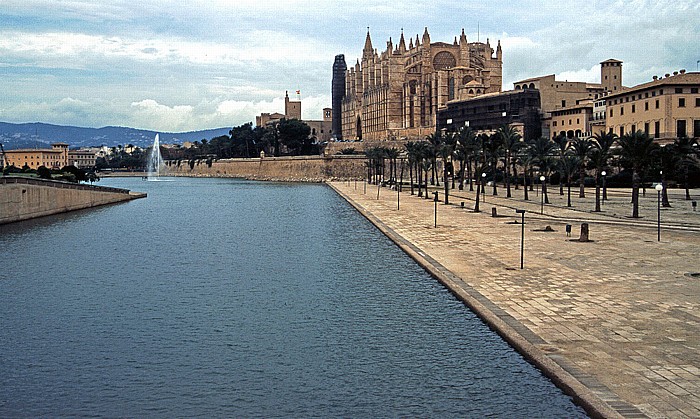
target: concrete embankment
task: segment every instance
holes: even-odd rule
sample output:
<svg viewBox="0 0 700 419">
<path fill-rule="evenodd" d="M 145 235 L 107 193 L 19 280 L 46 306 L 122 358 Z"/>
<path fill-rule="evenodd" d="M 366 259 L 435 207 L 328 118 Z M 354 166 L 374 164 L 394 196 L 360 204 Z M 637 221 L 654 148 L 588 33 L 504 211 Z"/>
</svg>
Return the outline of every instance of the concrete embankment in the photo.
<svg viewBox="0 0 700 419">
<path fill-rule="evenodd" d="M 166 174 L 176 176 L 231 177 L 236 177 L 257 180 L 268 180 L 310 182 L 320 182 L 332 179 L 362 179 L 366 173 L 365 163 L 367 159 L 362 155 L 327 156 L 272 157 L 239 159 L 222 159 L 214 161 L 201 160 L 189 161 L 185 160 L 168 162 L 166 168 Z"/>
<path fill-rule="evenodd" d="M 131 200 L 146 197 L 146 193 L 135 193 L 128 190 L 108 187 L 104 187 L 22 177 L 1 177 L 0 182 L 0 224 L 4 224 L 34 218 Z"/>
</svg>

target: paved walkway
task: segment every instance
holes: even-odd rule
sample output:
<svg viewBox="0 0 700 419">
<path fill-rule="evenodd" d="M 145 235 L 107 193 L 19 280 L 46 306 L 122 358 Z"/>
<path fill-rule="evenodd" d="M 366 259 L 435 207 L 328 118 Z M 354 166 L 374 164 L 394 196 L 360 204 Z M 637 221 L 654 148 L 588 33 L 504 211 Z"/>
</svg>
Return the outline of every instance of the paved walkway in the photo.
<svg viewBox="0 0 700 419">
<path fill-rule="evenodd" d="M 504 199 L 505 191 L 500 187 L 496 198 L 488 188 L 480 213 L 473 212 L 474 192 L 454 190 L 450 205 L 438 204 L 438 227 L 434 228 L 434 202 L 410 195 L 406 188 L 401 194 L 397 211 L 397 192 L 382 187 L 377 200 L 377 186 L 356 182 L 332 182 L 332 186 L 483 317 L 495 329 L 569 393 L 575 393 L 577 400 L 593 414 L 609 417 L 700 417 L 700 277 L 691 274 L 700 272 L 700 209 L 695 213 L 681 190 L 671 190 L 671 208 L 661 210 L 661 242 L 657 241 L 657 191 L 649 189 L 641 201 L 641 219 L 632 219 L 629 190 L 611 190 L 601 213 L 593 213 L 593 190 L 587 190 L 587 198 L 578 198 L 578 189 L 572 191 L 572 209 L 566 208 L 566 196 L 560 197 L 558 189 L 549 189 L 551 205 L 544 205 L 542 216 L 540 196 L 531 192 L 531 202 L 522 201 L 522 189 L 513 191 L 514 198 Z M 519 270 L 521 226 L 514 208 L 526 208 L 524 270 Z M 589 222 L 591 243 L 577 242 L 581 222 Z M 566 237 L 565 224 L 573 225 L 572 237 Z M 491 208 L 496 206 L 499 217 L 491 218 Z M 693 199 L 700 199 L 700 191 L 694 190 Z M 554 231 L 540 231 L 549 225 Z"/>
</svg>

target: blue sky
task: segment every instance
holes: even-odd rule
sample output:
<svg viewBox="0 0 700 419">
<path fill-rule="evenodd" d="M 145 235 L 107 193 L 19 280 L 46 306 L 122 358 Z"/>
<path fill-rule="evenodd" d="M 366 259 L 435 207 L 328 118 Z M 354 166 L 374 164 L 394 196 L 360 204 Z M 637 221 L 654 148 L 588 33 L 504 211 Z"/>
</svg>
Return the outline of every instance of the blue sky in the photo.
<svg viewBox="0 0 700 419">
<path fill-rule="evenodd" d="M 251 121 L 261 112 L 282 112 L 284 92 L 301 90 L 303 119 L 320 119 L 322 107 L 330 107 L 331 70 L 335 54 L 343 53 L 350 65 L 360 56 L 368 26 L 375 48 L 384 49 L 389 36 L 396 42 L 403 28 L 406 37 L 416 37 L 427 25 L 432 41 L 451 42 L 463 27 L 470 41 L 490 39 L 493 46 L 501 39 L 504 61 L 504 90 L 512 89 L 513 81 L 553 73 L 563 80 L 599 82 L 599 62 L 612 57 L 623 61 L 623 84 L 630 86 L 682 68 L 695 72 L 700 55 L 700 1 L 531 1 L 453 1 L 287 0 L 183 1 L 3 0 L 0 9 L 0 71 L 3 92 L 0 96 L 0 122 L 41 122 L 92 127 L 115 125 L 172 132 L 234 126 Z"/>
</svg>

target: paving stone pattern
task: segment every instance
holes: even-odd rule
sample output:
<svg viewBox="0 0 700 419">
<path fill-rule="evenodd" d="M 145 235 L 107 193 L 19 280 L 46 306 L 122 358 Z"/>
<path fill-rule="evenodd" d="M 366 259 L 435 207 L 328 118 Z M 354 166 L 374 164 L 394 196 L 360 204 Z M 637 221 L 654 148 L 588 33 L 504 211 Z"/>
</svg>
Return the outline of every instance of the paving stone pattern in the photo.
<svg viewBox="0 0 700 419">
<path fill-rule="evenodd" d="M 672 207 L 661 210 L 661 242 L 657 241 L 657 196 L 655 190 L 648 190 L 646 196 L 640 198 L 640 219 L 631 219 L 630 190 L 610 190 L 602 212 L 594 213 L 594 190 L 586 190 L 587 198 L 578 198 L 578 188 L 572 191 L 572 208 L 566 208 L 566 195 L 560 197 L 558 188 L 549 188 L 550 203 L 542 209 L 539 191 L 531 191 L 531 201 L 522 201 L 522 190 L 513 190 L 513 198 L 505 198 L 505 190 L 499 187 L 498 196 L 493 196 L 489 187 L 479 213 L 473 212 L 474 192 L 453 190 L 448 205 L 442 204 L 443 188 L 439 188 L 441 201 L 438 205 L 438 227 L 434 229 L 434 202 L 410 194 L 407 187 L 403 189 L 397 211 L 397 191 L 382 186 L 378 200 L 376 184 L 366 190 L 361 182 L 334 182 L 330 185 L 358 208 L 377 220 L 459 280 L 464 291 L 491 304 L 490 311 L 499 311 L 512 329 L 573 377 L 616 414 L 623 417 L 700 417 L 700 278 L 691 274 L 700 272 L 700 212 L 693 211 L 682 190 L 669 190 Z M 515 213 L 516 208 L 526 209 L 524 269 L 520 271 L 520 215 Z M 590 243 L 577 242 L 582 222 L 590 223 Z M 572 225 L 571 238 L 565 232 L 566 223 Z M 491 217 L 491 207 L 496 207 L 499 217 Z M 693 199 L 700 199 L 700 191 L 692 190 Z M 548 225 L 555 231 L 541 231 Z M 604 409 L 598 413 L 608 416 Z"/>
</svg>

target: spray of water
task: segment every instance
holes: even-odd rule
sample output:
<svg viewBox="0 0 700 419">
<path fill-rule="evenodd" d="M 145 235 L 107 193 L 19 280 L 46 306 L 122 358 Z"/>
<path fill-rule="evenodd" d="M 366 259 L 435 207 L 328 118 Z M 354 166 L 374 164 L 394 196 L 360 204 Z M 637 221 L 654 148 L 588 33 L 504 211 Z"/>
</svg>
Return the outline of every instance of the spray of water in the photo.
<svg viewBox="0 0 700 419">
<path fill-rule="evenodd" d="M 148 164 L 147 166 L 149 179 L 154 178 L 158 178 L 160 175 L 160 170 L 163 165 L 163 161 L 162 156 L 160 150 L 159 138 L 159 134 L 156 134 L 153 145 L 148 157 Z"/>
</svg>

